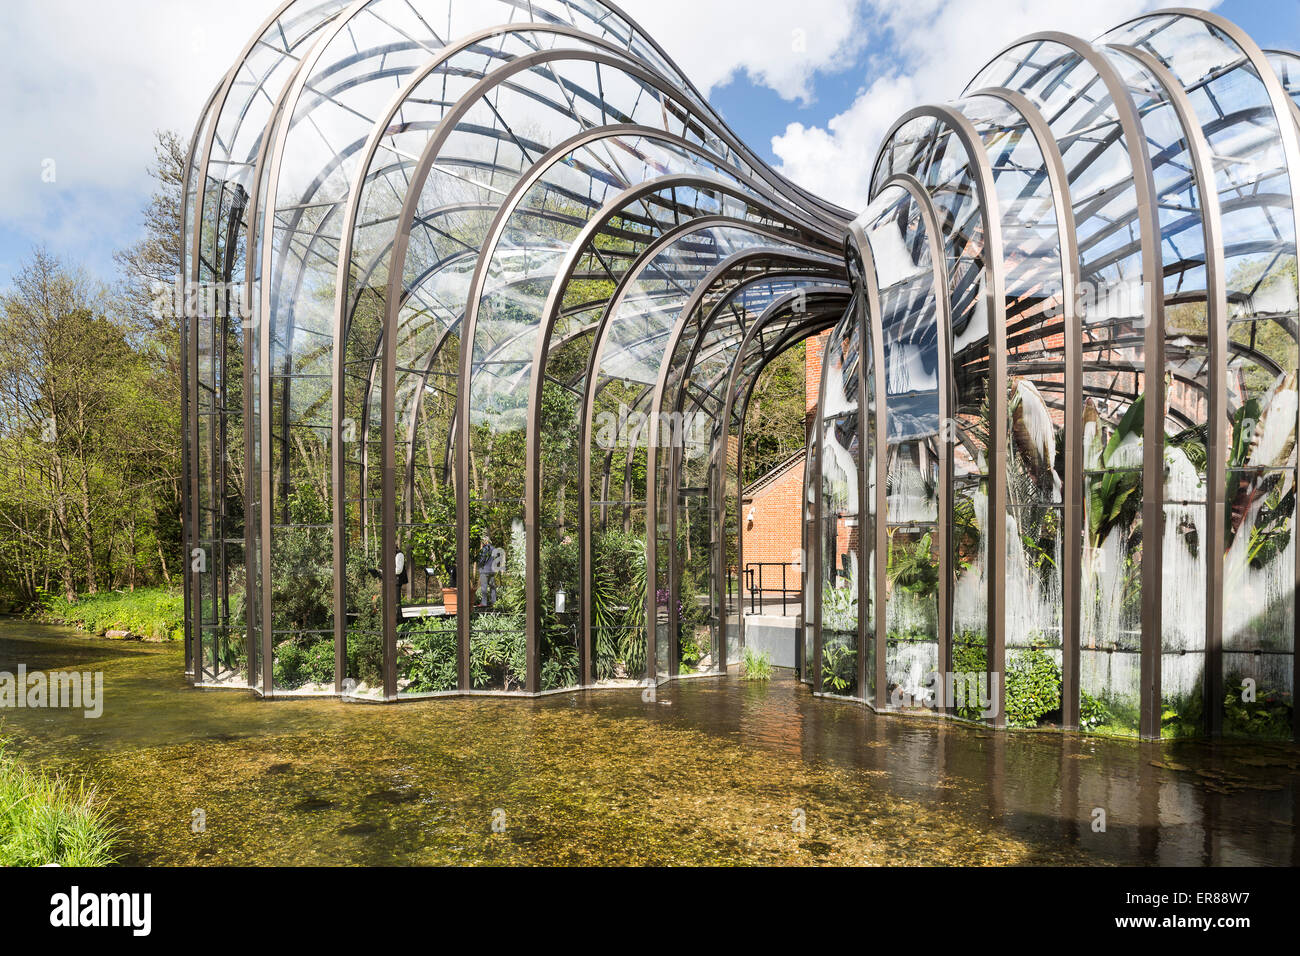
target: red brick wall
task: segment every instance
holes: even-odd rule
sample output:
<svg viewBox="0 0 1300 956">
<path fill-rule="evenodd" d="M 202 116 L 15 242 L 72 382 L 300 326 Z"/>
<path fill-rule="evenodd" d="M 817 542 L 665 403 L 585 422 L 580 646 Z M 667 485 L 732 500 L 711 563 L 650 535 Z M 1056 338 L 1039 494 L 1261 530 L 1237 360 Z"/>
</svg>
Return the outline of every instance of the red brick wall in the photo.
<svg viewBox="0 0 1300 956">
<path fill-rule="evenodd" d="M 802 541 L 800 500 L 802 495 L 805 472 L 804 461 L 800 459 L 776 480 L 759 491 L 745 507 L 743 513 L 743 560 L 746 565 L 757 563 L 790 564 L 795 563 Z M 780 570 L 773 568 L 764 571 L 764 582 L 766 587 L 780 587 Z M 801 588 L 801 578 L 790 568 L 786 573 L 790 588 Z"/>
<path fill-rule="evenodd" d="M 815 413 L 819 402 L 824 354 L 830 333 L 826 332 L 819 336 L 806 340 L 806 352 L 805 375 L 806 408 L 809 422 Z"/>
<path fill-rule="evenodd" d="M 792 564 L 797 561 L 802 547 L 802 513 L 801 504 L 805 473 L 804 461 L 800 459 L 774 481 L 761 489 L 745 506 L 742 516 L 743 561 L 746 565 L 757 563 Z M 824 352 L 830 333 L 806 340 L 805 384 L 807 422 L 809 429 L 816 415 L 820 393 Z M 764 585 L 770 587 L 780 587 L 779 570 L 774 568 L 764 572 Z M 787 569 L 787 585 L 794 590 L 802 586 L 801 575 L 793 569 Z M 754 515 L 753 521 L 748 520 L 751 509 Z"/>
</svg>

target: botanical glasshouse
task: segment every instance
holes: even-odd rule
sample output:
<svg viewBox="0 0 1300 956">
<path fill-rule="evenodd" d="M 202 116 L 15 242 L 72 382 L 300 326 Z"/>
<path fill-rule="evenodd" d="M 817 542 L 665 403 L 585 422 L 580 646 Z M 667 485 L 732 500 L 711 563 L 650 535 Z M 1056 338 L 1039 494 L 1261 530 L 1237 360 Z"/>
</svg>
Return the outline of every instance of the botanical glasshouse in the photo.
<svg viewBox="0 0 1300 956">
<path fill-rule="evenodd" d="M 1140 737 L 1294 734 L 1298 376 L 1297 216 L 1300 182 L 1300 56 L 1265 49 L 1218 15 L 1183 10 L 1145 15 L 1093 41 L 1044 32 L 996 52 L 958 100 L 900 116 L 874 156 L 866 210 L 844 210 L 788 182 L 734 135 L 662 48 L 614 5 L 598 0 L 289 0 L 256 32 L 212 95 L 194 133 L 185 183 L 187 664 L 195 685 L 385 701 L 459 694 L 540 694 L 726 674 L 744 655 L 742 436 L 755 381 L 781 353 L 828 334 L 803 473 L 803 590 L 793 660 L 813 692 L 892 712 Z"/>
</svg>

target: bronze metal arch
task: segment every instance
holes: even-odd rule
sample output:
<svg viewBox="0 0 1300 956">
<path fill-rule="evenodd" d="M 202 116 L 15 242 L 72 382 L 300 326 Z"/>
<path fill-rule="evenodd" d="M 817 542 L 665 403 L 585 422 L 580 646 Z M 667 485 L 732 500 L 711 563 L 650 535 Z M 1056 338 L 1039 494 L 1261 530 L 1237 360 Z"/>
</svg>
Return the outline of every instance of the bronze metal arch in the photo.
<svg viewBox="0 0 1300 956">
<path fill-rule="evenodd" d="M 725 535 L 726 492 L 731 423 L 735 413 L 735 404 L 745 353 L 765 326 L 800 300 L 800 292 L 809 297 L 814 295 L 837 296 L 841 303 L 853 295 L 846 286 L 834 286 L 830 284 L 787 294 L 774 301 L 752 322 L 740 347 L 728 377 L 720 432 L 713 451 L 715 479 L 719 501 L 717 512 L 721 533 Z M 743 515 L 743 483 L 739 477 L 743 464 L 744 420 L 752 391 L 764 367 L 785 351 L 785 347 L 772 347 L 750 379 L 742 405 L 740 420 L 737 466 L 738 484 L 737 512 L 738 520 Z M 724 605 L 718 616 L 719 669 L 725 672 L 727 665 L 727 613 Z M 795 340 L 808 337 L 834 325 L 834 321 L 820 317 L 809 321 Z M 715 554 L 715 580 L 720 586 L 727 576 L 725 546 Z M 739 547 L 743 549 L 743 519 L 738 521 Z M 725 589 L 719 596 L 725 603 Z"/>
</svg>

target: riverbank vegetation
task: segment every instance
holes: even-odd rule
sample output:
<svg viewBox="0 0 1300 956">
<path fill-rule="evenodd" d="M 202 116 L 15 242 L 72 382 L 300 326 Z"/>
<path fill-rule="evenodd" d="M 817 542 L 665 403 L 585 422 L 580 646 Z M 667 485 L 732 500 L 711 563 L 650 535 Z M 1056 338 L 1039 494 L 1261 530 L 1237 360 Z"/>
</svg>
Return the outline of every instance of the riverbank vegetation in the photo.
<svg viewBox="0 0 1300 956">
<path fill-rule="evenodd" d="M 34 867 L 55 864 L 66 867 L 102 867 L 113 863 L 116 832 L 108 822 L 103 808 L 94 791 L 54 775 L 32 772 L 20 766 L 5 750 L 0 740 L 0 866 Z"/>
<path fill-rule="evenodd" d="M 171 290 L 180 259 L 179 197 L 186 148 L 175 135 L 160 135 L 154 172 L 159 190 L 145 213 L 145 239 L 118 255 L 116 275 L 100 279 L 38 247 L 16 271 L 8 288 L 0 294 L 0 609 L 37 609 L 46 593 L 70 603 L 116 590 L 131 591 L 178 582 L 181 576 L 180 338 Z"/>
<path fill-rule="evenodd" d="M 183 598 L 179 591 L 165 588 L 151 588 L 134 591 L 110 592 L 84 596 L 75 601 L 69 601 L 61 595 L 46 596 L 40 603 L 39 616 L 47 622 L 75 627 L 95 636 L 104 636 L 111 633 L 124 633 L 136 638 L 153 641 L 182 640 L 184 631 Z"/>
</svg>

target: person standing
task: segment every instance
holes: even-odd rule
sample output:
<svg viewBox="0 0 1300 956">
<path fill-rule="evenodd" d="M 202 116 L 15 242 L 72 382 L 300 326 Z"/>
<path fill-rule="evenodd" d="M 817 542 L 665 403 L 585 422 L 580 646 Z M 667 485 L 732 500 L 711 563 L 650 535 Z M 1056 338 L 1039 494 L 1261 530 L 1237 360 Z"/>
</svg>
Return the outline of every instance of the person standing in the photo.
<svg viewBox="0 0 1300 956">
<path fill-rule="evenodd" d="M 399 628 L 403 624 L 402 606 L 404 590 L 409 580 L 406 557 L 399 544 L 396 549 L 395 561 L 396 583 L 396 600 L 395 604 L 396 614 L 396 623 Z"/>
<path fill-rule="evenodd" d="M 482 539 L 482 546 L 476 562 L 479 578 L 480 602 L 478 607 L 491 609 L 495 604 L 496 598 L 496 587 L 495 583 L 496 569 L 495 553 L 489 537 L 485 535 Z"/>
</svg>

